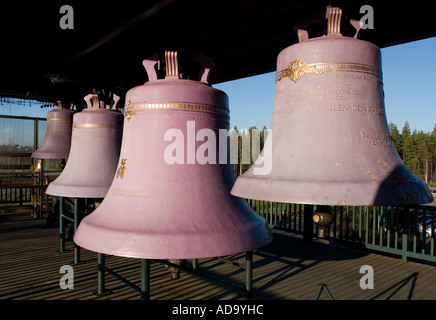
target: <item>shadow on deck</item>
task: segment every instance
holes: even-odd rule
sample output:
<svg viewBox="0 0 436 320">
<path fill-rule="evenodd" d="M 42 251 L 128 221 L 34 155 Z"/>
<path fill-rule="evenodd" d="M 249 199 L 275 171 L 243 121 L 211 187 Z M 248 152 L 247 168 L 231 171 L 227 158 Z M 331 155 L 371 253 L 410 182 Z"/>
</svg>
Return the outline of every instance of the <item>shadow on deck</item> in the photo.
<svg viewBox="0 0 436 320">
<path fill-rule="evenodd" d="M 183 271 L 179 280 L 171 280 L 169 272 L 162 264 L 152 261 L 150 273 L 151 278 L 150 289 L 150 300 L 230 300 L 244 302 L 258 302 L 264 300 L 313 300 L 320 283 L 326 284 L 333 297 L 337 300 L 431 300 L 436 299 L 436 267 L 414 262 L 403 263 L 400 259 L 316 241 L 307 244 L 298 236 L 275 231 L 273 241 L 268 245 L 254 251 L 253 274 L 253 296 L 249 299 L 242 296 L 240 292 L 217 283 L 206 281 Z M 67 252 L 59 254 L 59 236 L 57 228 L 40 228 L 45 225 L 45 220 L 32 218 L 28 215 L 0 215 L 0 300 L 139 300 L 139 294 L 118 280 L 107 274 L 105 286 L 112 293 L 98 297 L 93 293 L 97 288 L 97 254 L 81 248 L 81 263 L 74 264 L 73 245 L 72 241 L 67 242 Z M 206 274 L 226 280 L 243 287 L 245 278 L 245 271 L 213 258 L 200 260 L 200 268 Z M 108 256 L 105 264 L 133 283 L 140 285 L 140 260 Z M 59 269 L 64 265 L 71 265 L 74 271 L 74 289 L 61 289 L 59 282 L 62 276 Z M 361 289 L 361 282 L 366 273 L 360 273 L 361 266 L 370 266 L 374 272 L 374 289 Z M 244 261 L 244 253 L 230 258 L 235 262 Z M 319 299 L 328 301 L 328 296 L 323 292 Z"/>
</svg>

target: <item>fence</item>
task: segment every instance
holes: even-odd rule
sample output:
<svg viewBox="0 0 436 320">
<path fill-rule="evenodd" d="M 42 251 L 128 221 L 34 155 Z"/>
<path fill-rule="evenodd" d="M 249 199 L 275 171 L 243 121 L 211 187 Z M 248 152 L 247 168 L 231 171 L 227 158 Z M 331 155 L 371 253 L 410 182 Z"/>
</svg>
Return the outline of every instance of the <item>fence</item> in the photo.
<svg viewBox="0 0 436 320">
<path fill-rule="evenodd" d="M 32 192 L 33 192 L 32 188 L 28 187 L 21 187 L 17 188 L 15 187 L 13 188 L 1 188 L 0 191 L 0 204 L 8 204 L 22 206 L 26 205 L 30 205 L 32 202 Z"/>
<path fill-rule="evenodd" d="M 46 119 L 30 117 L 0 115 L 0 126 L 1 130 L 0 141 L 0 209 L 10 210 L 9 207 L 32 207 L 37 215 L 41 215 L 43 210 L 48 210 L 49 203 L 49 199 L 45 194 L 45 188 L 49 180 L 58 175 L 60 171 L 59 164 L 62 159 L 32 159 L 31 155 L 41 144 L 45 133 L 46 123 Z"/>
<path fill-rule="evenodd" d="M 368 249 L 379 251 L 400 256 L 405 263 L 409 258 L 432 262 L 436 262 L 435 248 L 436 214 L 436 207 L 432 206 L 419 205 L 404 207 L 361 207 L 331 206 L 334 219 L 327 232 L 328 240 L 344 242 L 352 245 L 363 246 Z M 310 219 L 304 219 L 305 206 L 301 204 L 289 204 L 252 200 L 248 200 L 250 206 L 266 219 L 270 226 L 276 229 L 299 234 L 303 234 L 308 229 L 312 236 L 316 237 L 316 227 Z M 304 227 L 305 222 L 310 221 L 312 226 Z"/>
</svg>

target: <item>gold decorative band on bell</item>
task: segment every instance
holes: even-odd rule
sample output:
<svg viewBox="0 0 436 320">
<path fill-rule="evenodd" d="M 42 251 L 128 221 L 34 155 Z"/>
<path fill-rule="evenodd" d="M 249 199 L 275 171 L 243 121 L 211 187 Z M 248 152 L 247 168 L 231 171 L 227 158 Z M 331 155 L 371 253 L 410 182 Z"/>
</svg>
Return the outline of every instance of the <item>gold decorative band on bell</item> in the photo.
<svg viewBox="0 0 436 320">
<path fill-rule="evenodd" d="M 319 75 L 325 72 L 335 71 L 350 72 L 357 72 L 368 73 L 378 77 L 382 78 L 382 72 L 379 68 L 372 66 L 362 64 L 352 63 L 321 63 L 307 64 L 299 60 L 295 60 L 291 62 L 288 68 L 281 71 L 277 73 L 276 78 L 276 83 L 286 77 L 295 82 L 300 79 L 303 75 L 310 72 Z"/>
<path fill-rule="evenodd" d="M 107 124 L 91 123 L 84 123 L 78 124 L 73 122 L 72 128 L 73 130 L 78 129 L 94 129 L 99 128 L 110 129 L 121 130 L 120 126 Z"/>
<path fill-rule="evenodd" d="M 126 172 L 126 165 L 125 167 L 127 160 L 128 159 L 123 158 L 121 161 L 121 165 L 118 170 L 116 174 L 116 178 L 121 177 L 122 180 L 125 176 Z"/>
<path fill-rule="evenodd" d="M 209 105 L 204 105 L 184 103 L 142 103 L 134 104 L 129 101 L 125 108 L 125 118 L 129 121 L 133 116 L 137 116 L 137 111 L 144 110 L 144 111 L 159 110 L 184 110 L 204 112 L 212 113 L 222 115 L 229 117 L 229 108 L 220 107 Z"/>
<path fill-rule="evenodd" d="M 47 117 L 47 121 L 71 121 L 71 119 L 67 118 L 51 118 Z"/>
</svg>

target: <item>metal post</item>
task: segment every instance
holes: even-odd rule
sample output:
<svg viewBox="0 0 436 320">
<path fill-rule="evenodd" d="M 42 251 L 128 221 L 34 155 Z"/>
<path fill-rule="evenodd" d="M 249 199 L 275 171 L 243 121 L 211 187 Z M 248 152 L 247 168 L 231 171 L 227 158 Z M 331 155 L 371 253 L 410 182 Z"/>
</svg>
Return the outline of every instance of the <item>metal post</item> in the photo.
<svg viewBox="0 0 436 320">
<path fill-rule="evenodd" d="M 39 120 L 35 119 L 34 122 L 34 137 L 33 150 L 37 150 L 38 148 L 38 142 L 39 124 Z M 35 200 L 36 202 L 34 207 L 35 209 L 35 218 L 37 215 L 37 210 L 38 212 L 37 205 L 37 198 L 39 197 L 34 197 L 36 198 Z M 41 169 L 43 164 L 43 159 L 41 159 Z M 40 186 L 38 188 L 42 193 L 42 190 Z M 41 173 L 42 172 L 38 172 L 40 176 Z M 40 178 L 41 180 L 41 175 Z"/>
<path fill-rule="evenodd" d="M 192 266 L 193 270 L 198 270 L 198 259 L 193 259 L 192 262 Z"/>
<path fill-rule="evenodd" d="M 101 253 L 98 253 L 98 286 L 97 295 L 101 295 L 104 293 L 105 289 L 105 269 L 104 271 L 105 263 L 105 255 Z"/>
<path fill-rule="evenodd" d="M 43 207 L 44 195 L 44 175 L 45 177 L 44 168 L 44 159 L 41 159 L 40 179 L 40 184 L 39 205 L 39 210 L 38 217 L 41 218 L 42 218 Z"/>
<path fill-rule="evenodd" d="M 252 272 L 253 256 L 253 252 L 251 251 L 247 252 L 246 253 L 246 295 L 247 297 L 251 297 L 252 291 L 252 278 L 253 274 Z"/>
<path fill-rule="evenodd" d="M 45 184 L 45 179 L 44 177 L 43 184 L 44 185 L 43 187 L 44 195 L 43 195 L 45 207 L 44 212 L 47 213 L 49 212 L 49 195 L 47 195 L 45 191 L 46 191 Z M 45 169 L 47 173 L 50 171 L 50 160 L 48 159 L 46 159 L 45 164 Z M 47 181 L 48 183 L 48 179 L 47 177 Z"/>
<path fill-rule="evenodd" d="M 314 205 L 309 205 L 305 204 L 304 207 L 304 224 L 303 237 L 303 241 L 308 242 L 312 242 L 313 240 L 313 221 Z"/>
<path fill-rule="evenodd" d="M 407 262 L 408 260 L 408 256 L 407 252 L 408 250 L 408 242 L 410 226 L 409 223 L 409 211 L 410 213 L 409 207 L 405 206 L 404 208 L 403 206 L 402 216 L 404 223 L 404 230 L 402 234 L 402 253 L 401 258 L 402 256 L 402 262 Z"/>
<path fill-rule="evenodd" d="M 60 243 L 60 247 L 59 252 L 62 253 L 65 251 L 65 236 L 64 232 L 65 232 L 64 224 L 64 220 L 63 216 L 64 212 L 64 199 L 65 198 L 61 197 L 59 199 L 59 231 Z"/>
<path fill-rule="evenodd" d="M 80 199 L 76 198 L 74 200 L 74 207 L 75 205 L 74 212 L 74 234 L 75 234 L 79 224 L 79 200 Z M 75 242 L 74 244 L 74 263 L 76 264 L 80 263 L 80 248 Z"/>
<path fill-rule="evenodd" d="M 319 286 L 316 293 L 314 297 L 314 300 L 318 300 L 323 289 L 323 286 L 319 285 Z"/>
<path fill-rule="evenodd" d="M 150 298 L 150 263 L 148 259 L 141 259 L 141 300 L 149 300 Z"/>
<path fill-rule="evenodd" d="M 319 300 L 319 298 L 323 290 L 325 291 L 327 295 L 330 300 L 334 300 L 334 298 L 327 286 L 326 284 L 322 283 L 320 283 L 314 298 L 314 300 Z"/>
</svg>

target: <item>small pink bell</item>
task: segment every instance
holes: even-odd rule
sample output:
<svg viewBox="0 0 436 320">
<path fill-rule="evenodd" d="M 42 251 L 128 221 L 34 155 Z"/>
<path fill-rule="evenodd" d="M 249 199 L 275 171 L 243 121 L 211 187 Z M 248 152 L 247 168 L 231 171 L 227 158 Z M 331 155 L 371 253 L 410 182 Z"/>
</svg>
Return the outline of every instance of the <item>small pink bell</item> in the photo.
<svg viewBox="0 0 436 320">
<path fill-rule="evenodd" d="M 89 107 L 84 110 L 75 114 L 72 126 L 72 141 L 69 159 L 61 175 L 49 184 L 46 193 L 53 196 L 80 198 L 104 198 L 111 184 L 115 174 L 121 146 L 123 123 L 123 117 L 122 113 L 116 110 L 116 104 L 119 98 L 114 95 L 114 104 L 112 108 L 107 109 L 103 103 L 101 108 L 97 92 L 84 97 Z"/>
<path fill-rule="evenodd" d="M 46 132 L 41 146 L 35 151 L 31 155 L 32 158 L 47 159 L 67 159 L 69 155 L 71 144 L 72 126 L 73 116 L 76 112 L 74 110 L 62 108 L 61 101 L 58 101 L 58 107 L 55 109 L 48 112 L 47 115 Z"/>
</svg>

